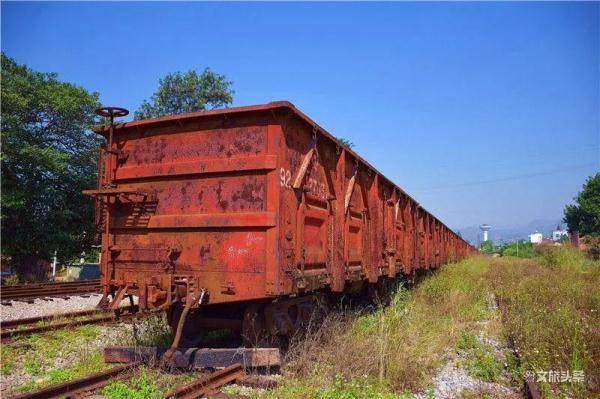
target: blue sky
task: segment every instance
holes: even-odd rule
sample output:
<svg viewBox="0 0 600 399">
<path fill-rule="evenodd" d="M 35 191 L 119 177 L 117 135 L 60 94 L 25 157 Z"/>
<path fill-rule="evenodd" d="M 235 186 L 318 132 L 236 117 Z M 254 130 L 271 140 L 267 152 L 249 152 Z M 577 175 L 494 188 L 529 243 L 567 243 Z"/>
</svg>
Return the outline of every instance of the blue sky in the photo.
<svg viewBox="0 0 600 399">
<path fill-rule="evenodd" d="M 358 152 L 450 226 L 458 228 L 483 223 L 506 227 L 524 224 L 536 219 L 557 219 L 588 176 L 600 170 L 600 35 L 598 3 L 185 3 L 2 3 L 2 51 L 36 70 L 57 72 L 60 78 L 100 93 L 103 103 L 136 109 L 144 98 L 151 96 L 160 77 L 171 71 L 210 68 L 234 80 L 235 105 L 245 105 L 288 99 L 332 133 L 353 140 Z"/>
</svg>

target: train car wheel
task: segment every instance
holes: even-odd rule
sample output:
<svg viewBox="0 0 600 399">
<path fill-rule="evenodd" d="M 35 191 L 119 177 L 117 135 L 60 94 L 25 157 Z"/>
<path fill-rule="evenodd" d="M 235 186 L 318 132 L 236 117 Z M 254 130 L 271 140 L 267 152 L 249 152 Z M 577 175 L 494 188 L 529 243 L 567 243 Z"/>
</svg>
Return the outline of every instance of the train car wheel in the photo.
<svg viewBox="0 0 600 399">
<path fill-rule="evenodd" d="M 242 329 L 241 333 L 243 342 L 246 347 L 270 347 L 270 335 L 266 326 L 266 322 L 264 314 L 264 305 L 261 303 L 255 303 L 248 305 L 244 312 L 244 315 L 242 323 Z"/>
</svg>

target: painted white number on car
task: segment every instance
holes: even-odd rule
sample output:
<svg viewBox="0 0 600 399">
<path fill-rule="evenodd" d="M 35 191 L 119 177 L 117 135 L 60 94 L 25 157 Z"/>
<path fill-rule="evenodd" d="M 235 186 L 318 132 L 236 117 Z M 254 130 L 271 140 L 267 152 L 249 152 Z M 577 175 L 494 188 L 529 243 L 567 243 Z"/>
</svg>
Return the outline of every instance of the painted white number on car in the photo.
<svg viewBox="0 0 600 399">
<path fill-rule="evenodd" d="M 280 171 L 280 183 L 282 187 L 290 188 L 291 186 L 291 172 L 288 170 L 283 169 L 285 168 L 281 168 Z"/>
<path fill-rule="evenodd" d="M 315 178 L 309 177 L 311 178 L 306 179 L 306 187 L 308 188 L 308 192 L 315 196 L 326 200 L 328 191 L 327 186 L 323 183 L 318 182 Z M 285 188 L 291 188 L 291 171 L 280 167 L 280 185 Z"/>
</svg>

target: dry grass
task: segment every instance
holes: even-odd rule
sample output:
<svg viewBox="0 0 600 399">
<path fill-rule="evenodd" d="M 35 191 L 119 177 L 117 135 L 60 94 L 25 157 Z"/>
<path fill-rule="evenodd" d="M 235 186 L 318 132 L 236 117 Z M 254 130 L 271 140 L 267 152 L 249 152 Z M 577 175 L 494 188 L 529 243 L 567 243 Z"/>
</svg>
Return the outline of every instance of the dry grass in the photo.
<svg viewBox="0 0 600 399">
<path fill-rule="evenodd" d="M 493 260 L 487 277 L 496 293 L 502 299 L 501 307 L 505 314 L 504 327 L 506 334 L 512 335 L 522 357 L 524 369 L 534 371 L 568 371 L 583 370 L 585 374 L 585 383 L 563 383 L 541 384 L 546 396 L 565 396 L 586 398 L 600 393 L 600 262 L 587 260 L 581 253 L 568 247 L 547 248 L 532 261 L 505 258 Z"/>
<path fill-rule="evenodd" d="M 304 390 L 302 397 L 317 397 L 341 381 L 368 381 L 373 391 L 363 397 L 375 396 L 384 397 L 392 392 L 414 391 L 427 388 L 432 374 L 442 364 L 447 350 L 455 345 L 461 333 L 472 324 L 488 316 L 484 275 L 487 270 L 487 260 L 477 257 L 446 267 L 427 278 L 414 289 L 410 290 L 401 285 L 396 289 L 389 306 L 372 311 L 343 309 L 329 315 L 320 326 L 298 340 L 294 340 L 286 357 L 286 364 L 283 371 L 290 379 L 292 386 L 297 387 L 300 380 Z M 285 395 L 291 385 L 284 385 L 283 390 L 272 393 L 273 397 L 296 397 Z M 299 389 L 291 389 L 296 395 Z"/>
<path fill-rule="evenodd" d="M 280 388 L 274 391 L 253 394 L 259 397 L 284 398 L 324 398 L 411 397 L 410 392 L 427 390 L 435 372 L 444 362 L 449 352 L 460 346 L 461 339 L 474 332 L 482 332 L 501 341 L 513 336 L 522 354 L 522 363 L 506 360 L 503 369 L 484 349 L 474 358 L 474 372 L 492 380 L 501 373 L 504 380 L 511 375 L 519 383 L 525 370 L 585 370 L 585 384 L 546 384 L 542 386 L 547 397 L 593 397 L 597 395 L 600 367 L 600 263 L 587 260 L 582 255 L 565 246 L 537 254 L 533 260 L 474 257 L 456 264 L 448 265 L 428 276 L 414 288 L 409 290 L 401 286 L 395 291 L 390 306 L 373 310 L 342 309 L 329 315 L 320 326 L 316 326 L 305 336 L 292 341 L 283 370 L 286 376 Z M 507 317 L 503 325 L 498 311 L 489 306 L 492 293 L 502 298 L 501 307 Z M 357 384 L 366 388 L 361 391 L 353 390 Z"/>
<path fill-rule="evenodd" d="M 134 319 L 132 323 L 131 335 L 123 337 L 127 345 L 132 346 L 149 346 L 168 347 L 171 345 L 173 338 L 171 329 L 168 324 L 166 314 L 162 312 L 149 314 L 139 319 Z"/>
</svg>

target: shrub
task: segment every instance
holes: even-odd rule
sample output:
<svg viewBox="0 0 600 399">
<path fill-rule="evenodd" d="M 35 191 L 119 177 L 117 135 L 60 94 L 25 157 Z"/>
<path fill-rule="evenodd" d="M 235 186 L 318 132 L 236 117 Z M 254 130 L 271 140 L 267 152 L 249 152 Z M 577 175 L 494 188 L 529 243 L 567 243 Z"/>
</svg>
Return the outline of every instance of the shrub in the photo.
<svg viewBox="0 0 600 399">
<path fill-rule="evenodd" d="M 500 249 L 500 254 L 503 256 L 511 256 L 523 258 L 531 258 L 533 255 L 533 244 L 530 242 L 521 240 L 517 242 L 505 244 Z"/>
<path fill-rule="evenodd" d="M 593 236 L 585 236 L 580 239 L 580 245 L 581 249 L 585 252 L 588 258 L 595 260 L 600 260 L 600 238 Z"/>
<path fill-rule="evenodd" d="M 592 267 L 594 262 L 586 258 L 585 253 L 569 245 L 537 245 L 534 251 L 537 263 L 547 267 L 564 269 L 567 268 L 572 268 L 579 269 Z"/>
<path fill-rule="evenodd" d="M 138 346 L 147 346 L 170 347 L 172 340 L 172 334 L 164 313 L 159 314 L 151 314 L 141 319 L 136 319 L 133 324 L 132 335 L 133 333 L 132 344 Z"/>
</svg>

